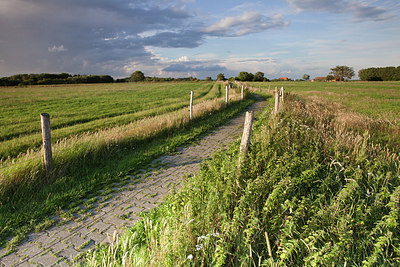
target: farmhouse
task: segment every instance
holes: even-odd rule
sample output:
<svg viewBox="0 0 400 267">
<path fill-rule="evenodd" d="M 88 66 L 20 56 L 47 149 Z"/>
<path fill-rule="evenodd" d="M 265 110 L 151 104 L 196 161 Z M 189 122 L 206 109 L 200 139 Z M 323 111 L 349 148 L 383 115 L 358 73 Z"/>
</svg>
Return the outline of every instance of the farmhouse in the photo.
<svg viewBox="0 0 400 267">
<path fill-rule="evenodd" d="M 324 82 L 325 81 L 327 80 L 326 77 L 315 77 L 315 78 L 311 80 L 311 82 L 320 81 Z"/>
<path fill-rule="evenodd" d="M 287 81 L 290 79 L 287 77 L 280 77 L 279 80 L 282 81 Z"/>
</svg>

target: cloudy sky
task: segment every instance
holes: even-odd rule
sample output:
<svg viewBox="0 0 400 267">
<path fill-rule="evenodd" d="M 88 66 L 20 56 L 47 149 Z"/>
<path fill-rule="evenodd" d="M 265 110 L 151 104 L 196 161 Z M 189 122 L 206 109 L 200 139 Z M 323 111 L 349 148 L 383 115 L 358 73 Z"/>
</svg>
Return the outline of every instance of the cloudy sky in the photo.
<svg viewBox="0 0 400 267">
<path fill-rule="evenodd" d="M 215 79 L 218 73 L 224 73 L 226 77 L 235 76 L 241 71 L 255 72 L 262 71 L 269 78 L 285 76 L 295 79 L 307 74 L 313 76 L 325 76 L 335 65 L 346 65 L 354 68 L 356 72 L 361 68 L 400 65 L 400 0 L 266 0 L 260 1 L 216 0 L 61 0 L 0 0 L 0 77 L 21 73 L 35 73 L 108 74 L 116 78 L 128 76 L 136 70 L 142 70 L 146 76 L 173 77 L 183 77 L 194 76 L 200 78 L 210 76 Z"/>
</svg>

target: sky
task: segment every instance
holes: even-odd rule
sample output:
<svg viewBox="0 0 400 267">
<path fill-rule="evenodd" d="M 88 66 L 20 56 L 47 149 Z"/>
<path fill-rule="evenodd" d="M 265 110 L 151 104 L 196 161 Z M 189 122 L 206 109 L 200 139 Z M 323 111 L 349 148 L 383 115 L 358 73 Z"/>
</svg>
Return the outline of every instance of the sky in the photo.
<svg viewBox="0 0 400 267">
<path fill-rule="evenodd" d="M 254 73 L 260 71 L 269 79 L 284 77 L 299 79 L 306 73 L 312 77 L 327 75 L 334 66 L 341 65 L 352 67 L 356 73 L 362 68 L 400 66 L 400 0 L 267 0 L 261 1 L 213 0 L 57 0 L 0 0 L 0 77 L 23 73 L 62 73 L 97 75 L 110 75 L 116 78 L 127 77 L 136 70 L 142 71 L 146 76 L 169 77 L 196 77 L 202 79 L 209 77 L 215 79 L 218 73 L 222 73 L 227 77 L 235 77 L 241 70 Z"/>
</svg>

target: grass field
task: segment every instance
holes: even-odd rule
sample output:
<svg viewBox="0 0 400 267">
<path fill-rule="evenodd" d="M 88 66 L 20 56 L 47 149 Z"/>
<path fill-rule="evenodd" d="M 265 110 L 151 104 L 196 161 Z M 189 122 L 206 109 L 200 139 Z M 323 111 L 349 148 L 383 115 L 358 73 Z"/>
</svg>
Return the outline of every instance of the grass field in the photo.
<svg viewBox="0 0 400 267">
<path fill-rule="evenodd" d="M 189 104 L 189 92 L 194 90 L 194 104 L 221 96 L 219 88 L 213 83 L 200 83 L 136 83 L 81 85 L 32 86 L 26 87 L 0 87 L 0 158 L 14 157 L 21 153 L 25 153 L 29 149 L 37 150 L 41 145 L 40 122 L 39 114 L 44 112 L 49 113 L 51 117 L 52 134 L 53 142 L 68 137 L 85 132 L 92 131 L 125 124 L 147 117 L 161 114 L 180 109 Z"/>
<path fill-rule="evenodd" d="M 250 83 L 255 89 L 260 87 L 264 90 L 269 89 L 273 90 L 276 86 L 280 89 L 282 85 L 286 91 L 295 93 L 299 95 L 310 97 L 319 97 L 324 98 L 332 102 L 338 103 L 354 112 L 366 115 L 373 118 L 390 120 L 400 126 L 400 82 L 361 82 L 357 81 L 355 82 L 282 82 L 260 83 Z"/>
<path fill-rule="evenodd" d="M 133 116 L 127 124 L 108 125 L 98 124 L 94 130 L 65 137 L 60 140 L 53 140 L 53 169 L 49 175 L 45 175 L 41 151 L 30 151 L 15 158 L 9 158 L 1 161 L 0 176 L 0 246 L 8 243 L 10 248 L 21 241 L 29 231 L 43 229 L 56 222 L 50 218 L 64 208 L 67 220 L 74 218 L 75 207 L 85 198 L 90 198 L 99 193 L 98 190 L 109 190 L 117 183 L 126 183 L 124 177 L 143 168 L 155 158 L 166 153 L 174 152 L 175 148 L 193 140 L 216 126 L 221 124 L 255 101 L 251 98 L 240 101 L 240 97 L 233 89 L 230 95 L 230 104 L 226 106 L 221 94 L 220 84 L 208 83 L 191 83 L 157 84 L 148 83 L 129 86 L 138 86 L 136 96 L 147 95 L 146 89 L 151 97 L 145 98 L 150 111 L 145 118 L 138 119 Z M 189 121 L 188 103 L 190 90 L 193 90 L 195 95 L 194 116 L 193 120 Z M 74 101 L 79 102 L 79 97 L 73 93 L 71 87 L 45 87 L 54 90 L 60 89 L 60 95 L 68 88 L 66 94 Z M 106 90 L 106 85 L 101 85 L 109 99 L 114 95 Z M 43 87 L 29 87 L 22 90 L 44 90 Z M 95 108 L 87 104 L 82 106 L 81 110 L 89 110 Z M 113 85 L 121 89 L 132 90 L 125 85 Z M 88 100 L 91 93 L 87 92 L 82 99 Z M 126 97 L 119 95 L 119 100 L 121 104 Z M 167 108 L 161 105 L 163 95 Z M 41 110 L 38 106 L 32 105 L 32 110 Z M 147 107 L 135 99 L 142 109 Z M 67 106 L 63 106 L 67 113 L 71 110 Z M 92 94 L 96 91 L 95 87 L 90 87 Z M 171 93 L 169 99 L 166 87 Z M 54 91 L 53 99 L 58 95 Z M 134 106 L 128 109 L 136 110 Z M 110 105 L 109 101 L 103 101 Z M 71 135 L 71 131 L 65 133 Z M 39 100 L 36 104 L 41 105 Z M 130 106 L 129 102 L 124 104 Z"/>
<path fill-rule="evenodd" d="M 371 135 L 373 141 L 384 145 L 388 145 L 400 152 L 400 82 L 357 82 L 285 82 L 263 83 L 249 83 L 257 91 L 259 87 L 264 92 L 272 90 L 276 86 L 279 88 L 284 87 L 286 91 L 294 93 L 302 97 L 305 103 L 308 99 L 333 108 L 337 111 L 335 114 L 335 119 L 341 121 L 341 124 L 348 128 L 361 134 L 367 129 Z"/>
<path fill-rule="evenodd" d="M 398 266 L 400 262 L 400 151 L 389 144 L 376 144 L 369 136 L 375 134 L 368 123 L 360 123 L 356 131 L 336 118 L 347 115 L 337 104 L 314 97 L 306 98 L 291 94 L 286 96 L 283 108 L 277 116 L 271 115 L 273 101 L 254 125 L 248 157 L 241 170 L 237 168 L 239 143 L 235 143 L 227 152 L 222 152 L 203 164 L 200 173 L 190 178 L 181 191 L 170 196 L 165 203 L 148 214 L 143 214 L 144 218 L 112 244 L 99 249 L 87 255 L 83 265 L 94 266 L 296 266 Z M 363 102 L 365 110 L 374 109 L 367 102 Z M 352 117 L 354 111 L 348 111 L 347 116 Z M 305 102 L 299 109 L 298 102 Z"/>
</svg>

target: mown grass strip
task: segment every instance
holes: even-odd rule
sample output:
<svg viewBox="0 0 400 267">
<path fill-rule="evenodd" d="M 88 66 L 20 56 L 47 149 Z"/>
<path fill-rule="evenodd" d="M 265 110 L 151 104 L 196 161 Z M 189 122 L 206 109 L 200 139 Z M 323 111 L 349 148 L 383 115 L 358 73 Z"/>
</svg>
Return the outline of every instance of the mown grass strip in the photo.
<svg viewBox="0 0 400 267">
<path fill-rule="evenodd" d="M 97 250 L 87 256 L 82 265 L 95 266 L 131 266 L 200 266 L 204 265 L 219 266 L 259 265 L 268 266 L 360 266 L 396 266 L 400 264 L 400 154 L 390 147 L 373 144 L 367 131 L 362 135 L 347 129 L 335 119 L 335 110 L 308 102 L 306 108 L 298 109 L 298 99 L 287 95 L 283 111 L 276 117 L 271 117 L 269 108 L 255 125 L 248 159 L 241 172 L 237 171 L 238 142 L 228 151 L 219 153 L 211 160 L 203 164 L 199 174 L 191 178 L 179 192 L 170 196 L 164 204 L 147 215 L 114 243 Z"/>
<path fill-rule="evenodd" d="M 154 132 L 148 132 L 140 138 L 131 138 L 129 142 L 114 142 L 105 150 L 96 150 L 92 153 L 87 152 L 87 147 L 80 149 L 64 149 L 64 159 L 58 161 L 59 167 L 58 171 L 53 174 L 56 179 L 51 180 L 15 181 L 14 188 L 3 194 L 0 206 L 0 245 L 4 245 L 8 242 L 9 248 L 17 244 L 38 224 L 47 225 L 42 221 L 62 211 L 64 218 L 72 218 L 81 200 L 85 198 L 89 199 L 101 194 L 97 191 L 112 189 L 116 183 L 123 183 L 128 174 L 135 174 L 139 169 L 143 168 L 155 158 L 168 152 L 173 152 L 175 148 L 197 138 L 214 127 L 223 123 L 255 101 L 251 97 L 243 101 L 233 103 L 219 110 L 211 110 L 212 106 L 201 110 L 197 108 L 197 117 L 189 123 L 179 123 L 168 128 L 162 123 L 155 126 Z M 40 160 L 36 163 L 28 163 L 27 168 L 38 168 L 25 175 L 35 175 L 41 166 Z"/>
</svg>

